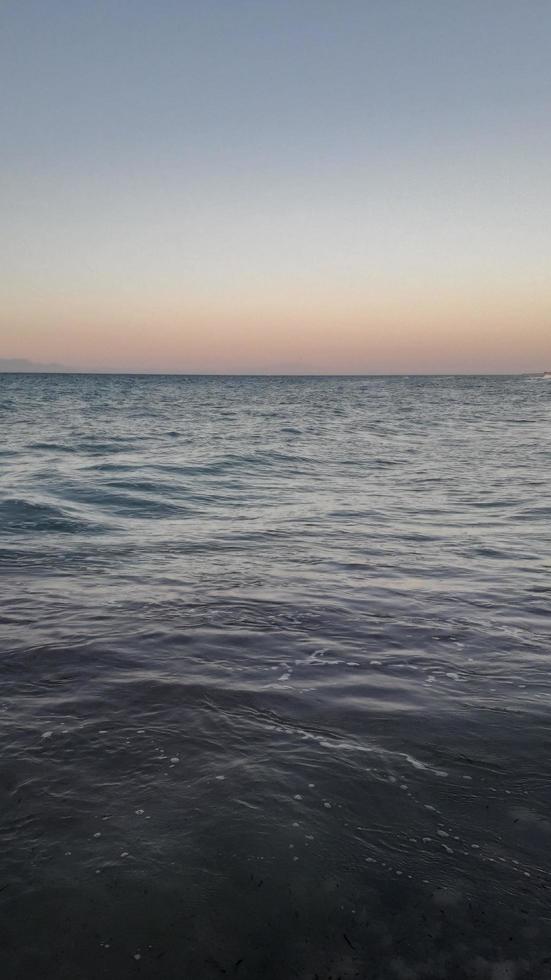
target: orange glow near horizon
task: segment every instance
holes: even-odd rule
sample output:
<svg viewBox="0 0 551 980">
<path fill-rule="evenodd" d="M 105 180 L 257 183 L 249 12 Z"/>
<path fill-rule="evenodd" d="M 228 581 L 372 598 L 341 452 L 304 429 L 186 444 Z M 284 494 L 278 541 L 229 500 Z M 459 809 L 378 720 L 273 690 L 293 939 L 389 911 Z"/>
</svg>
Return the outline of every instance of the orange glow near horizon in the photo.
<svg viewBox="0 0 551 980">
<path fill-rule="evenodd" d="M 227 299 L 220 309 L 202 303 L 179 310 L 175 302 L 127 311 L 123 305 L 107 304 L 92 317 L 93 302 L 51 304 L 48 314 L 44 303 L 40 317 L 37 310 L 4 312 L 3 347 L 6 356 L 49 362 L 54 361 L 81 370 L 241 373 L 367 373 L 510 372 L 537 371 L 551 362 L 551 329 L 544 297 L 533 289 L 527 295 L 506 293 L 498 299 L 479 291 L 468 300 L 463 295 L 441 294 L 426 298 L 414 292 L 360 304 L 351 297 L 315 303 L 312 297 L 289 296 L 266 310 L 256 301 L 241 304 Z"/>
</svg>

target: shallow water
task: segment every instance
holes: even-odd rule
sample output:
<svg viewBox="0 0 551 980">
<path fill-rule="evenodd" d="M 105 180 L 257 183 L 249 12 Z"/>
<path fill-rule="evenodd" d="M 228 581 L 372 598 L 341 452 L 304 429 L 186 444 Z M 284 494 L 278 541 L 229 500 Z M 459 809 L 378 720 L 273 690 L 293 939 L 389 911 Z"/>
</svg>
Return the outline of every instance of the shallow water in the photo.
<svg viewBox="0 0 551 980">
<path fill-rule="evenodd" d="M 551 384 L 529 378 L 217 378 L 0 375 L 0 749 L 0 962 L 3 978 L 74 980 L 115 978 L 282 980 L 461 978 L 504 980 L 551 977 L 551 675 Z"/>
</svg>

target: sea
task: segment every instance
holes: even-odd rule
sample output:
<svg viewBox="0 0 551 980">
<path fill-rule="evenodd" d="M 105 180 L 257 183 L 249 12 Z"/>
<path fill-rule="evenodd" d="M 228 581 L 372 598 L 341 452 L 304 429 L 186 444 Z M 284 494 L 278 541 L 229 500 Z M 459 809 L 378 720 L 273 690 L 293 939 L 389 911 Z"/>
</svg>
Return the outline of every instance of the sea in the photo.
<svg viewBox="0 0 551 980">
<path fill-rule="evenodd" d="M 540 980 L 551 976 L 551 382 L 528 376 L 394 377 L 261 377 L 4 374 L 0 378 L 0 955 L 1 980 L 384 980 Z"/>
</svg>

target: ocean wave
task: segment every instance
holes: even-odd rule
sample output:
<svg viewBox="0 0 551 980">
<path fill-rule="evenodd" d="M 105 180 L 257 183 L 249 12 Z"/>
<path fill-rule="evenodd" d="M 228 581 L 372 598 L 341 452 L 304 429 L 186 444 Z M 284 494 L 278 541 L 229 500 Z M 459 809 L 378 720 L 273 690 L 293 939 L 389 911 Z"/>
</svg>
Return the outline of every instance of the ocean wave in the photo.
<svg viewBox="0 0 551 980">
<path fill-rule="evenodd" d="M 61 962 L 76 975 L 215 976 L 353 976 L 369 968 L 377 976 L 540 976 L 547 934 L 550 777 L 547 754 L 551 685 L 549 674 L 549 387 L 518 378 L 238 379 L 19 377 L 2 379 L 2 398 L 12 406 L 0 422 L 0 615 L 2 667 L 0 698 L 0 799 L 4 832 L 0 886 L 9 974 L 58 976 Z M 12 925 L 27 929 L 34 929 L 26 961 L 19 961 Z M 47 964 L 34 957 L 37 943 L 50 952 Z M 85 950 L 78 964 L 70 950 Z"/>
<path fill-rule="evenodd" d="M 0 529 L 5 534 L 21 532 L 34 533 L 62 533 L 66 534 L 87 532 L 94 526 L 89 522 L 84 520 L 81 515 L 72 515 L 64 508 L 52 503 L 37 502 L 19 498 L 8 498 L 0 501 Z"/>
</svg>

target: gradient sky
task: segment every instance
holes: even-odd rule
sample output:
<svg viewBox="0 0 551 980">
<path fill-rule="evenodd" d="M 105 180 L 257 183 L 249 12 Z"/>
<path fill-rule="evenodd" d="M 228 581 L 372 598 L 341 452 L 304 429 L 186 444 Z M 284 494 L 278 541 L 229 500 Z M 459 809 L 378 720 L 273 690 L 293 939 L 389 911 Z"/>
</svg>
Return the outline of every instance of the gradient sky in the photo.
<svg viewBox="0 0 551 980">
<path fill-rule="evenodd" d="M 84 369 L 239 372 L 518 372 L 551 369 L 551 2 L 545 0 L 142 0 L 6 0 L 0 6 L 1 213 L 0 356 L 62 362 Z"/>
</svg>

